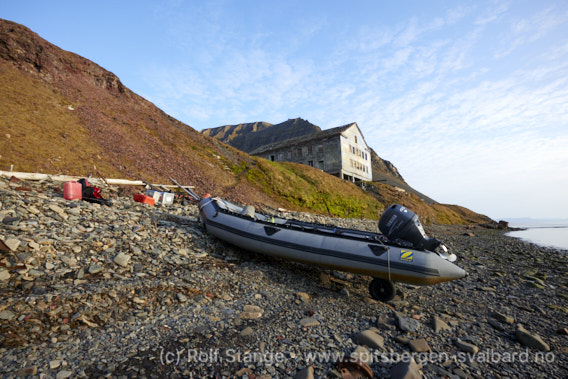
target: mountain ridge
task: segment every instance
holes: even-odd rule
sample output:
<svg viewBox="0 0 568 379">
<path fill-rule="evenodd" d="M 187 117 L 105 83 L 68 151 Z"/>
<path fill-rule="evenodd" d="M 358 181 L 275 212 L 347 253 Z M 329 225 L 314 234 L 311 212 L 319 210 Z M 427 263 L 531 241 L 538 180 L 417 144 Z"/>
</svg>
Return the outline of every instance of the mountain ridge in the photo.
<svg viewBox="0 0 568 379">
<path fill-rule="evenodd" d="M 321 128 L 301 118 L 295 118 L 276 124 L 261 122 L 243 123 L 235 125 L 227 125 L 215 128 L 205 129 L 201 133 L 218 139 L 240 150 L 250 154 L 259 147 L 284 140 L 320 132 Z"/>
</svg>

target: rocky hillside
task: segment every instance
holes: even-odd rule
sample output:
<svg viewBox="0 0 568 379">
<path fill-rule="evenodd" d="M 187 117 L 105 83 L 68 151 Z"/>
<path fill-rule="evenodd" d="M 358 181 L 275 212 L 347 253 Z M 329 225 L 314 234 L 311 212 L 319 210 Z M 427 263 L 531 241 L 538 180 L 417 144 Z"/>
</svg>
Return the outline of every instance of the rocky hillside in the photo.
<svg viewBox="0 0 568 379">
<path fill-rule="evenodd" d="M 382 204 L 376 195 L 362 191 L 352 184 L 330 176 L 320 179 L 318 170 L 287 163 L 270 164 L 201 133 L 168 115 L 151 103 L 130 90 L 115 75 L 89 60 L 51 44 L 24 26 L 0 19 L 0 145 L 0 169 L 29 172 L 59 173 L 82 176 L 98 176 L 168 183 L 170 176 L 187 185 L 194 185 L 197 194 L 210 193 L 237 202 L 327 213 L 344 217 L 378 218 L 381 210 L 390 204 Z M 260 131 L 278 126 L 258 122 L 255 127 Z M 283 124 L 283 128 L 299 123 L 297 119 Z"/>
<path fill-rule="evenodd" d="M 314 133 L 321 131 L 322 129 L 308 121 L 297 117 L 275 125 L 265 122 L 261 122 L 247 123 L 235 125 L 229 125 L 203 130 L 203 134 L 216 138 L 242 151 L 249 153 L 262 146 L 281 141 Z"/>
</svg>

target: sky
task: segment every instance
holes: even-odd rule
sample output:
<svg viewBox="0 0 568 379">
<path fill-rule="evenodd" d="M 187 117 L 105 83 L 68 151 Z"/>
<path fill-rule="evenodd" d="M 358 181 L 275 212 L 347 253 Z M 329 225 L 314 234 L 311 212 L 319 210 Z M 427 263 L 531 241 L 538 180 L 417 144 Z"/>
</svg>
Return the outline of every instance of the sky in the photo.
<svg viewBox="0 0 568 379">
<path fill-rule="evenodd" d="M 0 2 L 0 17 L 23 24 L 51 43 L 85 57 L 117 75 L 123 84 L 172 116 L 198 130 L 230 124 L 264 121 L 276 124 L 299 116 L 324 129 L 357 122 L 368 144 L 383 158 L 392 162 L 411 186 L 441 203 L 458 204 L 497 220 L 517 217 L 568 218 L 568 1 L 486 1 L 381 1 L 235 0 L 181 1 L 65 1 L 21 0 Z"/>
</svg>

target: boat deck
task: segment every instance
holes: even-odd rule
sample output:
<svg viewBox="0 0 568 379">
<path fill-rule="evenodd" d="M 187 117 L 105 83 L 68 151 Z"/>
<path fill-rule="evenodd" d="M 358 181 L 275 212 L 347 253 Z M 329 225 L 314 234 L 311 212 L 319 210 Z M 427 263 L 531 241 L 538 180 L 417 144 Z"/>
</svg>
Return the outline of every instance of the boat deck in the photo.
<svg viewBox="0 0 568 379">
<path fill-rule="evenodd" d="M 218 212 L 222 212 L 234 216 L 250 220 L 254 218 L 254 221 L 269 226 L 300 230 L 304 232 L 327 235 L 334 235 L 352 239 L 363 240 L 387 245 L 403 247 L 387 238 L 383 234 L 328 225 L 301 221 L 294 219 L 287 219 L 279 217 L 266 215 L 255 212 L 253 217 L 242 213 L 244 208 L 225 200 L 216 198 L 214 203 Z"/>
</svg>

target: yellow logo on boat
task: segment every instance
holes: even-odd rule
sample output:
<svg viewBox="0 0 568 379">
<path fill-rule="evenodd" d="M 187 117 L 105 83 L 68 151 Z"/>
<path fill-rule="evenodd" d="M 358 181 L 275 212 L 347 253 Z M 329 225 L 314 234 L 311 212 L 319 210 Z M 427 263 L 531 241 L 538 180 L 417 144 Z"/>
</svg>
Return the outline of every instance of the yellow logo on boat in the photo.
<svg viewBox="0 0 568 379">
<path fill-rule="evenodd" d="M 400 260 L 402 261 L 411 262 L 413 261 L 414 253 L 413 251 L 408 251 L 402 250 L 400 254 Z"/>
</svg>

